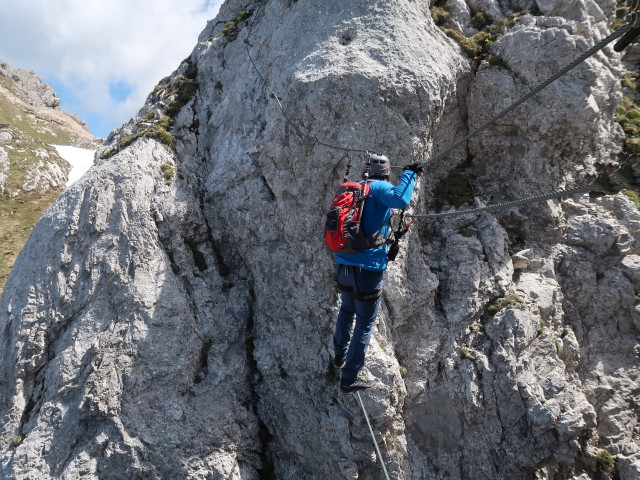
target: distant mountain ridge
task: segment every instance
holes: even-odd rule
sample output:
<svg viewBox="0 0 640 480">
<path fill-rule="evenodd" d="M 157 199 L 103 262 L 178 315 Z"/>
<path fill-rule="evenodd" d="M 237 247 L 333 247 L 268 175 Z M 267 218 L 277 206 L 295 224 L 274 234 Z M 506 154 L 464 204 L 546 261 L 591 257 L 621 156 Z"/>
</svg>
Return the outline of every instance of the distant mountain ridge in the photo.
<svg viewBox="0 0 640 480">
<path fill-rule="evenodd" d="M 33 72 L 20 69 L 15 69 L 5 62 L 0 61 L 0 76 L 6 77 L 11 80 L 14 94 L 25 103 L 37 108 L 44 108 L 59 109 L 60 103 L 60 98 L 53 90 L 51 86 L 43 83 L 42 78 Z"/>
<path fill-rule="evenodd" d="M 76 114 L 68 114 L 60 110 L 60 100 L 58 94 L 54 92 L 50 85 L 43 83 L 42 78 L 33 72 L 20 69 L 14 69 L 5 62 L 0 61 L 0 124 L 19 129 L 44 142 L 90 148 L 96 146 L 96 139 L 89 131 L 86 123 L 79 119 Z"/>
<path fill-rule="evenodd" d="M 60 111 L 60 99 L 50 85 L 43 83 L 42 78 L 33 72 L 14 68 L 0 60 L 0 244 L 2 248 L 0 255 L 0 292 L 3 286 L 12 264 L 30 233 L 32 227 L 44 211 L 65 187 L 71 167 L 51 145 L 71 145 L 84 148 L 94 148 L 98 141 L 89 131 L 86 124 L 75 116 Z"/>
</svg>

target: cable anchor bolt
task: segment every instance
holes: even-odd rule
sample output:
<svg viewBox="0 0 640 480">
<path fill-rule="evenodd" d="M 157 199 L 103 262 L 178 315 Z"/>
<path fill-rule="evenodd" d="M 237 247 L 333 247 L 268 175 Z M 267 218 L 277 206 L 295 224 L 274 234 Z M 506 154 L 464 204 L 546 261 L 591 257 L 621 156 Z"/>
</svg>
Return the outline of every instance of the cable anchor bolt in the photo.
<svg viewBox="0 0 640 480">
<path fill-rule="evenodd" d="M 631 10 L 636 10 L 640 8 L 640 0 L 627 0 L 626 3 L 627 8 Z"/>
<path fill-rule="evenodd" d="M 633 27 L 640 27 L 640 11 L 635 11 L 628 14 L 625 19 L 626 23 L 632 26 Z"/>
</svg>

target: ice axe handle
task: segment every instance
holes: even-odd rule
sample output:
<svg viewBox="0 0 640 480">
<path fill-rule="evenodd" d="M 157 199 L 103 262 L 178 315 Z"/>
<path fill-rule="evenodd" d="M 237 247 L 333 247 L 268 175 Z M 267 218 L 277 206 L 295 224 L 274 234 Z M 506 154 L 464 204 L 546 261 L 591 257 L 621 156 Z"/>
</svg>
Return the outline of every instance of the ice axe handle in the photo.
<svg viewBox="0 0 640 480">
<path fill-rule="evenodd" d="M 635 40 L 640 34 L 640 28 L 633 27 L 614 45 L 614 50 L 617 52 L 621 52 Z"/>
</svg>

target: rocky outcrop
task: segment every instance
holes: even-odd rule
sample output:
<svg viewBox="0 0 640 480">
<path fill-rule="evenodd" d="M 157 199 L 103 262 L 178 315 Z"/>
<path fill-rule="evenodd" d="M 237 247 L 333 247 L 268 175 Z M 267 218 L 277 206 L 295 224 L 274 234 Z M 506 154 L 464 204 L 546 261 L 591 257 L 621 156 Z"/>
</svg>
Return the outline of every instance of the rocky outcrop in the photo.
<svg viewBox="0 0 640 480">
<path fill-rule="evenodd" d="M 0 193 L 13 197 L 19 196 L 23 193 L 36 191 L 42 193 L 52 190 L 64 188 L 71 167 L 56 154 L 54 149 L 33 139 L 17 130 L 0 132 Z M 11 169 L 10 155 L 14 157 L 14 165 Z M 10 185 L 6 185 L 7 180 L 13 180 Z"/>
<path fill-rule="evenodd" d="M 67 114 L 59 110 L 60 102 L 58 94 L 53 91 L 51 85 L 43 83 L 43 79 L 34 72 L 13 68 L 5 62 L 0 61 L 0 102 L 2 106 L 0 113 L 0 125 L 17 129 L 47 143 L 55 143 L 64 145 L 71 144 L 79 147 L 88 148 L 95 147 L 96 140 L 89 131 L 86 123 L 79 119 L 76 114 Z"/>
<path fill-rule="evenodd" d="M 59 109 L 60 103 L 59 96 L 55 93 L 50 85 L 44 84 L 42 78 L 33 72 L 20 69 L 15 69 L 6 63 L 0 61 L 0 76 L 5 77 L 11 81 L 15 94 L 24 102 L 32 107 L 43 108 Z"/>
<path fill-rule="evenodd" d="M 4 149 L 0 149 L 0 193 L 3 194 L 5 193 L 5 182 L 8 177 L 9 169 L 9 158 L 7 153 Z M 3 143 L 3 138 L 0 133 L 0 143 Z"/>
<path fill-rule="evenodd" d="M 518 14 L 490 51 L 501 63 L 471 59 L 433 23 L 426 4 L 407 1 L 266 1 L 251 6 L 230 0 L 206 27 L 190 57 L 155 89 L 138 115 L 107 138 L 90 173 L 64 193 L 37 224 L 8 281 L 0 307 L 0 360 L 1 470 L 6 478 L 90 478 L 382 479 L 365 420 L 352 398 L 337 395 L 336 373 L 330 366 L 332 327 L 337 308 L 331 261 L 320 236 L 324 212 L 351 156 L 360 169 L 363 155 L 333 149 L 314 141 L 389 154 L 395 165 L 425 160 L 496 113 L 604 35 L 616 2 L 587 0 L 535 2 L 542 15 Z M 393 479 L 594 479 L 609 476 L 630 480 L 638 476 L 638 389 L 640 212 L 625 194 L 589 200 L 583 197 L 546 202 L 497 213 L 418 222 L 388 272 L 383 304 L 364 372 L 379 379 L 380 387 L 363 396 Z M 452 154 L 430 165 L 410 208 L 416 212 L 470 207 L 473 202 L 493 203 L 572 186 L 617 160 L 624 138 L 612 115 L 620 96 L 620 57 L 608 48 Z M 469 14 L 481 10 L 505 17 L 533 2 L 468 1 Z M 461 28 L 479 30 L 460 16 Z"/>
</svg>

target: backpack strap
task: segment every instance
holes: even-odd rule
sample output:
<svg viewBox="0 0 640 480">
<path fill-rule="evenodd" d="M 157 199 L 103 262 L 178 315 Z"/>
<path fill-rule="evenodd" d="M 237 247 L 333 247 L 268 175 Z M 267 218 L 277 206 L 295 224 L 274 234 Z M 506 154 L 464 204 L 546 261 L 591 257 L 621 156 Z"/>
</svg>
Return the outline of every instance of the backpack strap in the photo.
<svg viewBox="0 0 640 480">
<path fill-rule="evenodd" d="M 369 235 L 370 241 L 371 246 L 367 248 L 378 248 L 385 244 L 388 237 L 380 235 L 381 230 L 388 224 L 390 227 L 391 223 L 391 216 L 388 221 L 383 223 L 378 230 L 373 233 L 374 234 Z M 360 182 L 361 183 L 365 182 L 369 185 L 375 182 L 380 180 L 376 179 L 368 179 Z M 364 206 L 363 208 L 363 224 L 364 222 Z M 366 198 L 369 198 L 371 196 L 367 194 Z M 365 204 L 366 207 L 366 201 Z"/>
</svg>

